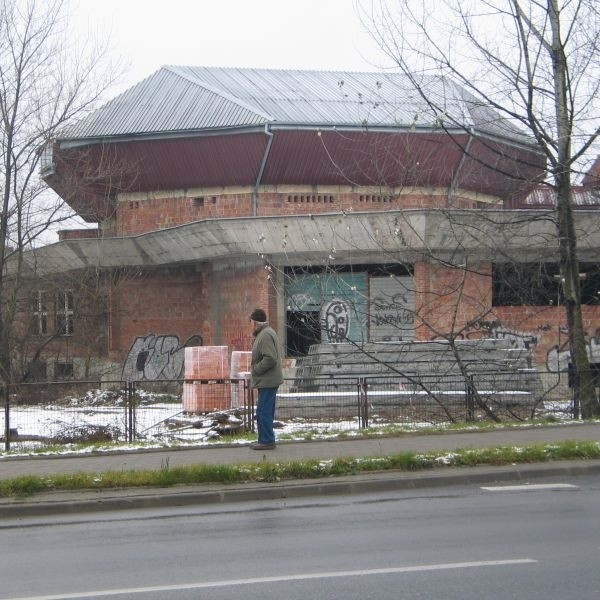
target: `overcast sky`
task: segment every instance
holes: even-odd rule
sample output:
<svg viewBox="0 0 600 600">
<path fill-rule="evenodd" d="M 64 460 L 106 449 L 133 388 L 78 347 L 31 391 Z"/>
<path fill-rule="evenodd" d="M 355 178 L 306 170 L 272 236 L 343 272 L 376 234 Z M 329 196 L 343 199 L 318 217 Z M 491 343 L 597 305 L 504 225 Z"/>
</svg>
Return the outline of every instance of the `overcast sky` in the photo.
<svg viewBox="0 0 600 600">
<path fill-rule="evenodd" d="M 237 67 L 367 71 L 378 70 L 386 65 L 384 57 L 361 24 L 351 0 L 72 0 L 72 25 L 79 31 L 110 38 L 113 55 L 126 61 L 129 70 L 112 94 L 127 88 L 167 64 Z"/>
</svg>

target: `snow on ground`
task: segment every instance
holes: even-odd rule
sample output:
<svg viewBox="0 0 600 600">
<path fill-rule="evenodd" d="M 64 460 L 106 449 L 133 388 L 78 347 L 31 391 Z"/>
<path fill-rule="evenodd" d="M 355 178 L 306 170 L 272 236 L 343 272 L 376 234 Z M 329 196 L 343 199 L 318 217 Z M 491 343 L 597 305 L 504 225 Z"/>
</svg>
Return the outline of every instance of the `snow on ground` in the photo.
<svg viewBox="0 0 600 600">
<path fill-rule="evenodd" d="M 183 413 L 181 404 L 173 401 L 173 396 L 140 392 L 140 403 L 135 412 L 135 427 L 137 442 L 125 444 L 128 418 L 124 396 L 114 392 L 91 390 L 81 397 L 71 397 L 48 405 L 17 405 L 10 408 L 10 430 L 18 434 L 11 442 L 10 456 L 38 454 L 84 453 L 145 448 L 192 445 L 197 446 L 220 443 L 247 443 L 248 438 L 227 436 L 222 433 L 239 431 L 243 420 L 240 411 L 227 411 L 206 415 L 188 415 Z M 289 439 L 323 439 L 337 437 L 343 432 L 345 436 L 361 435 L 358 418 L 324 421 L 295 417 L 285 422 L 277 423 L 277 437 Z M 370 426 L 370 432 L 390 426 L 389 420 L 379 420 L 373 415 Z M 399 429 L 402 425 L 413 431 L 433 425 L 429 422 L 412 422 L 408 424 L 396 423 Z M 568 413 L 570 403 L 552 403 L 553 414 Z M 0 415 L 0 435 L 5 431 L 5 414 Z M 83 446 L 73 443 L 85 439 L 95 444 Z M 445 426 L 438 423 L 437 428 Z"/>
<path fill-rule="evenodd" d="M 128 413 L 124 395 L 98 390 L 92 390 L 80 397 L 68 397 L 56 402 L 42 405 L 13 405 L 10 409 L 9 427 L 13 433 L 10 455 L 50 454 L 120 450 L 128 450 L 157 447 L 213 444 L 218 443 L 247 443 L 248 439 L 223 435 L 227 432 L 239 431 L 243 422 L 240 409 L 202 415 L 190 415 L 183 412 L 181 403 L 173 401 L 172 396 L 139 392 L 140 404 L 135 411 L 136 443 L 125 443 L 128 419 Z M 351 432 L 359 429 L 357 419 L 331 422 L 308 421 L 295 418 L 286 423 L 277 422 L 278 435 L 293 439 L 305 439 L 308 433 L 312 438 L 337 436 L 341 431 Z M 0 417 L 0 436 L 5 430 L 5 415 L 3 411 Z M 86 447 L 73 443 L 85 439 L 95 443 Z"/>
</svg>

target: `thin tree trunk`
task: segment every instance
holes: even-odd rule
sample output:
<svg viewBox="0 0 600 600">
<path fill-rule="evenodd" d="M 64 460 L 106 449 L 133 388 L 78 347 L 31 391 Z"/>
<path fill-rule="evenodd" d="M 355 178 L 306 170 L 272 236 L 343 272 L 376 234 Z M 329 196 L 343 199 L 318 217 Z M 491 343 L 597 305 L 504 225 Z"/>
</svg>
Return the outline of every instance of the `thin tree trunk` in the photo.
<svg viewBox="0 0 600 600">
<path fill-rule="evenodd" d="M 600 413 L 600 407 L 595 401 L 583 325 L 577 244 L 572 205 L 571 158 L 571 142 L 572 126 L 569 110 L 568 82 L 567 80 L 568 66 L 560 29 L 560 11 L 557 0 L 548 0 L 548 13 L 552 30 L 552 50 L 554 77 L 556 118 L 558 137 L 557 162 L 553 169 L 557 195 L 557 222 L 559 241 L 559 261 L 562 275 L 571 362 L 574 400 L 576 415 L 581 407 L 581 416 L 587 418 Z"/>
</svg>

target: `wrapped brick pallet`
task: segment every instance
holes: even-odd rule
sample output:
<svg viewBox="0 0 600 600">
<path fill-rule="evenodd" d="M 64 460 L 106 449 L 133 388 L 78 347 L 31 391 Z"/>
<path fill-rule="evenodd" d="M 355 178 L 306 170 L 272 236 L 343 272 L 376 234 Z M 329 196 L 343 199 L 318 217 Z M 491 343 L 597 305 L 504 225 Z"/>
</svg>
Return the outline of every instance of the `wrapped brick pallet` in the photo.
<svg viewBox="0 0 600 600">
<path fill-rule="evenodd" d="M 233 351 L 231 355 L 231 364 L 230 375 L 231 379 L 246 379 L 248 387 L 250 384 L 250 369 L 252 353 L 247 351 Z M 240 381 L 231 385 L 232 390 L 231 401 L 232 408 L 237 408 L 244 405 L 244 382 Z"/>
<path fill-rule="evenodd" d="M 182 399 L 184 412 L 209 412 L 229 409 L 231 405 L 231 385 L 227 383 L 222 383 L 214 380 L 225 379 L 229 377 L 229 359 L 227 346 L 202 346 L 185 348 L 185 361 L 184 372 L 186 381 L 183 386 L 183 392 Z M 207 380 L 201 383 L 193 380 Z"/>
</svg>

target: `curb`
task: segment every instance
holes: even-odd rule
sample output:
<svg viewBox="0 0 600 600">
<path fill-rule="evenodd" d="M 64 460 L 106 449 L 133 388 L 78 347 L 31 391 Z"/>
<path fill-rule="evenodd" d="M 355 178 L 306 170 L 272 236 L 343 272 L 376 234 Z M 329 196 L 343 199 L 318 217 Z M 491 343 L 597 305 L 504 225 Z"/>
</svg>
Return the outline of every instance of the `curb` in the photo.
<svg viewBox="0 0 600 600">
<path fill-rule="evenodd" d="M 150 508 L 164 508 L 268 500 L 279 500 L 308 497 L 398 491 L 422 488 L 522 481 L 544 477 L 567 477 L 600 474 L 600 459 L 502 466 L 452 467 L 414 473 L 391 471 L 372 473 L 321 480 L 294 480 L 276 483 L 221 485 L 216 484 L 190 487 L 112 490 L 108 491 L 56 492 L 19 500 L 5 499 L 0 502 L 0 518 L 16 518 L 23 517 L 76 514 L 95 512 Z"/>
</svg>

